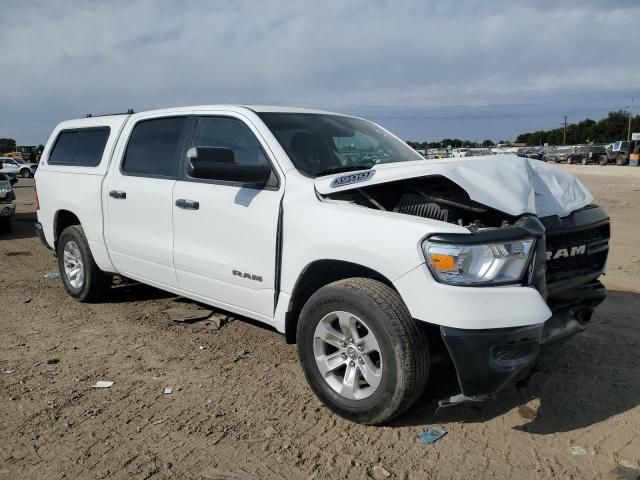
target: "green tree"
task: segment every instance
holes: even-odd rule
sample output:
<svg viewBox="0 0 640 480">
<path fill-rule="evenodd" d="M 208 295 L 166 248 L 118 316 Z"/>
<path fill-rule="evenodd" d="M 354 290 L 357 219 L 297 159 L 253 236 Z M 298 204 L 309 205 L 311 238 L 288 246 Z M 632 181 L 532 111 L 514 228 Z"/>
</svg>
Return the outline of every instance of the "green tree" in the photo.
<svg viewBox="0 0 640 480">
<path fill-rule="evenodd" d="M 0 154 L 4 154 L 5 153 L 14 151 L 16 147 L 16 142 L 14 139 L 10 138 L 0 138 Z"/>
</svg>

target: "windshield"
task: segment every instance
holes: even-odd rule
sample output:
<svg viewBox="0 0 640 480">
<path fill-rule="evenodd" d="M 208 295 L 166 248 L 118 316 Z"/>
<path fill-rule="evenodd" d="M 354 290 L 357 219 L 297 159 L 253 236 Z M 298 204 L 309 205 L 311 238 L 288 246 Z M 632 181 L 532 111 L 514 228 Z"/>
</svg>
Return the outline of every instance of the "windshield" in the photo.
<svg viewBox="0 0 640 480">
<path fill-rule="evenodd" d="M 371 168 L 377 164 L 420 160 L 424 158 L 403 142 L 393 137 L 371 122 L 356 118 L 325 114 L 289 113 L 258 113 L 260 117 L 271 131 L 286 152 L 297 169 L 308 176 L 315 177 L 341 171 Z"/>
</svg>

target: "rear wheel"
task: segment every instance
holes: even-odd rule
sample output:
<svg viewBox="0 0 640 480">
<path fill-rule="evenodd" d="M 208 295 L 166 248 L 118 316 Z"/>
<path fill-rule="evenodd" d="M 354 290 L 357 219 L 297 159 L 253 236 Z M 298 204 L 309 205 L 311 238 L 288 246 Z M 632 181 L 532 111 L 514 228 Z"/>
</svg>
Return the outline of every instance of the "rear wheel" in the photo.
<svg viewBox="0 0 640 480">
<path fill-rule="evenodd" d="M 616 159 L 616 165 L 620 166 L 624 166 L 625 165 L 628 163 L 628 159 L 626 155 L 621 155 L 619 154 Z"/>
<path fill-rule="evenodd" d="M 20 173 L 23 178 L 27 178 L 31 177 L 31 173 L 30 169 L 26 168 L 24 168 L 20 170 Z"/>
<path fill-rule="evenodd" d="M 70 296 L 81 302 L 93 302 L 102 299 L 107 293 L 111 285 L 112 277 L 106 274 L 99 269 L 94 260 L 81 226 L 76 225 L 66 228 L 60 236 L 57 247 L 57 253 L 59 269 L 64 286 Z"/>
<path fill-rule="evenodd" d="M 587 165 L 588 161 L 586 157 L 583 157 L 581 162 L 583 166 L 584 165 Z"/>
<path fill-rule="evenodd" d="M 297 331 L 298 354 L 307 379 L 312 389 L 322 402 L 335 413 L 357 423 L 376 424 L 388 421 L 410 407 L 423 390 L 428 377 L 428 357 L 427 342 L 396 291 L 381 282 L 364 278 L 353 278 L 335 282 L 318 290 L 303 307 Z"/>
<path fill-rule="evenodd" d="M 567 164 L 572 164 L 572 159 L 571 157 L 567 157 Z"/>
<path fill-rule="evenodd" d="M 599 164 L 603 166 L 608 164 L 608 157 L 605 155 L 601 155 L 599 159 Z"/>
</svg>

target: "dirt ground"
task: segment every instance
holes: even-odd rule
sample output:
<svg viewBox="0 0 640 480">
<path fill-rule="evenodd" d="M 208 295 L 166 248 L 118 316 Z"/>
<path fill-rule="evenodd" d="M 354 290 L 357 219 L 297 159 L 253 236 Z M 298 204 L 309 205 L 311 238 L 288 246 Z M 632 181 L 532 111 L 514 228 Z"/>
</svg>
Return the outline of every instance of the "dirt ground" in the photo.
<svg viewBox="0 0 640 480">
<path fill-rule="evenodd" d="M 273 330 L 217 312 L 213 319 L 189 324 L 173 322 L 164 311 L 171 306 L 193 306 L 174 296 L 140 285 L 119 285 L 105 304 L 78 304 L 66 295 L 60 280 L 44 280 L 44 273 L 57 270 L 55 259 L 33 234 L 34 211 L 32 181 L 21 179 L 17 186 L 18 213 L 13 234 L 0 236 L 0 479 L 117 478 L 295 479 L 300 478 L 403 479 L 510 478 L 640 479 L 640 175 L 640 167 L 561 166 L 579 176 L 612 217 L 613 233 L 608 275 L 603 279 L 610 292 L 587 331 L 545 355 L 529 383 L 508 389 L 495 401 L 436 410 L 435 403 L 446 377 L 435 371 L 425 397 L 409 412 L 387 427 L 364 427 L 333 416 L 307 388 L 294 348 Z M 431 446 L 418 442 L 417 435 L 433 424 L 447 429 L 447 435 Z M 98 379 L 114 381 L 110 389 L 90 388 Z M 166 386 L 174 388 L 172 394 L 162 394 Z"/>
</svg>

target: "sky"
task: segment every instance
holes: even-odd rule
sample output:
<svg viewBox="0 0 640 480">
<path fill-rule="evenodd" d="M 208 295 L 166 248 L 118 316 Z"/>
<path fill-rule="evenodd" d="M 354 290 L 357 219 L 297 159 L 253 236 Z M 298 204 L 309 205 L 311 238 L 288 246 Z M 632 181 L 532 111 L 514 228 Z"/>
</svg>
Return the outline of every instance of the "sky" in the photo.
<svg viewBox="0 0 640 480">
<path fill-rule="evenodd" d="M 129 0 L 94 1 L 58 0 L 0 0 L 3 21 L 0 30 L 0 137 L 12 137 L 20 144 L 43 144 L 58 121 L 94 114 L 213 103 L 266 104 L 305 106 L 362 116 L 385 126 L 406 140 L 431 141 L 448 138 L 508 140 L 526 131 L 559 127 L 565 114 L 569 122 L 605 117 L 608 111 L 628 108 L 635 94 L 635 114 L 640 113 L 640 0 L 405 0 L 254 0 L 211 0 L 207 1 Z"/>
</svg>

